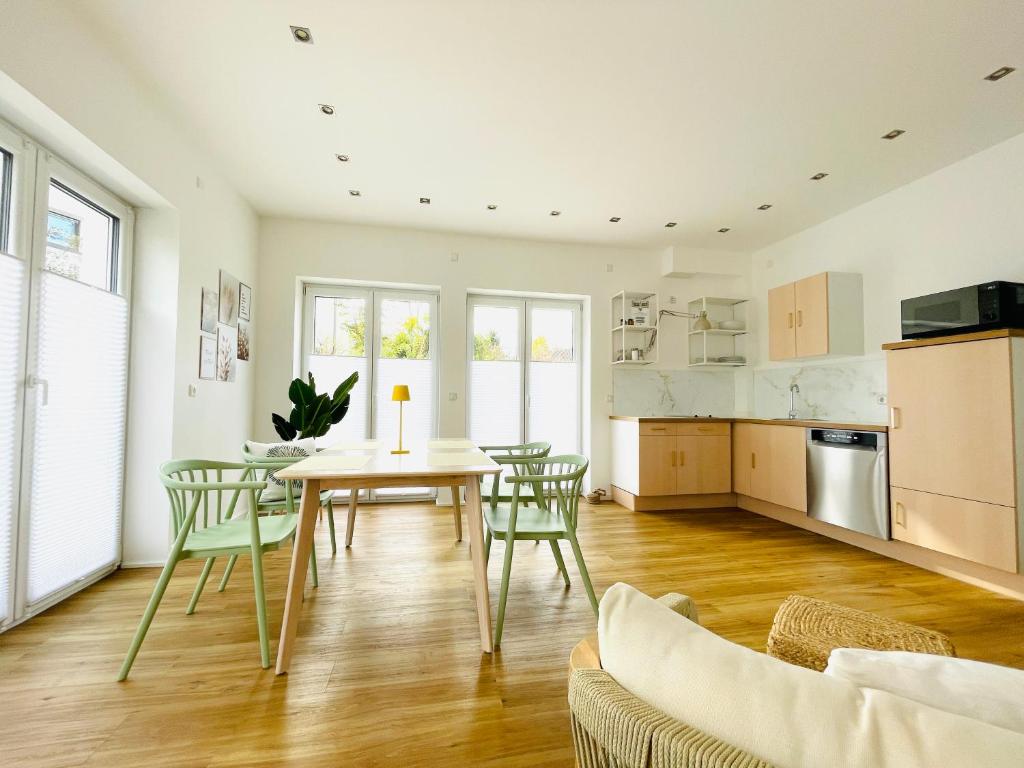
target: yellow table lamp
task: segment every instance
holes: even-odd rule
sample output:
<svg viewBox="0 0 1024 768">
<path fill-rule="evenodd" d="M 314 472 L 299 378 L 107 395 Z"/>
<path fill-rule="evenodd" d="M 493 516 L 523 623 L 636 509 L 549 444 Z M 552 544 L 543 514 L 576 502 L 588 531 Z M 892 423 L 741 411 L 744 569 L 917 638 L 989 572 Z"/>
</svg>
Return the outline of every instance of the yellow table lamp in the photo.
<svg viewBox="0 0 1024 768">
<path fill-rule="evenodd" d="M 399 402 L 400 408 L 399 432 L 398 441 L 398 449 L 390 451 L 393 454 L 408 454 L 409 450 L 403 449 L 402 444 L 403 420 L 403 404 L 411 399 L 408 385 L 403 385 L 394 385 L 391 400 Z"/>
</svg>

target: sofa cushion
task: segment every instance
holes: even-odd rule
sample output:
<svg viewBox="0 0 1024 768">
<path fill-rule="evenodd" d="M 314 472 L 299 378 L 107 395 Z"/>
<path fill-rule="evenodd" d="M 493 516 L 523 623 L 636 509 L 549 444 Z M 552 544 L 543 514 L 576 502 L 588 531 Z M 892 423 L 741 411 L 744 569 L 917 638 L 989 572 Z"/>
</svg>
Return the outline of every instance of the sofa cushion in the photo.
<svg viewBox="0 0 1024 768">
<path fill-rule="evenodd" d="M 599 618 L 599 641 L 602 666 L 627 690 L 664 713 L 781 768 L 868 766 L 875 768 L 936 768 L 940 766 L 983 765 L 992 768 L 1019 766 L 1024 749 L 1024 735 L 936 709 L 881 691 L 858 687 L 852 683 L 789 664 L 726 641 L 625 584 L 616 584 L 602 597 Z"/>
<path fill-rule="evenodd" d="M 261 443 L 253 441 L 247 441 L 246 445 L 250 453 L 257 458 L 265 458 L 271 460 L 275 458 L 288 459 L 310 456 L 316 452 L 315 441 L 312 437 L 288 442 L 268 443 Z M 259 504 L 283 501 L 286 497 L 285 482 L 277 478 L 272 471 L 267 477 L 267 487 L 260 493 Z M 292 481 L 293 500 L 298 501 L 301 496 L 302 482 Z"/>
<path fill-rule="evenodd" d="M 848 681 L 858 686 L 885 691 L 948 712 L 965 716 L 1024 734 L 1024 670 L 963 659 L 917 653 L 843 648 L 832 651 L 824 674 Z"/>
</svg>

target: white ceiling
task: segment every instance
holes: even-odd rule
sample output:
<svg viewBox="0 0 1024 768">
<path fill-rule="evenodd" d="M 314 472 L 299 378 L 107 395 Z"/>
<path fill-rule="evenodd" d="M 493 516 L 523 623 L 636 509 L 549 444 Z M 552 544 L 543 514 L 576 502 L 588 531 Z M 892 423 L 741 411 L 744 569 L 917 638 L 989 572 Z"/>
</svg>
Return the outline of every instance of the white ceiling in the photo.
<svg viewBox="0 0 1024 768">
<path fill-rule="evenodd" d="M 1019 0 L 706 0 L 629 2 L 625 0 L 376 0 L 372 2 L 249 0 L 81 0 L 86 12 L 130 64 L 154 84 L 210 149 L 234 184 L 261 214 L 322 218 L 522 237 L 649 246 L 671 244 L 745 251 L 778 240 L 1024 130 L 1024 3 Z M 288 25 L 310 26 L 314 45 L 293 43 Z M 982 77 L 1005 64 L 1021 70 L 993 84 Z M 878 138 L 894 127 L 908 132 L 893 142 Z M 336 116 L 324 117 L 316 107 L 323 102 L 336 106 Z M 831 174 L 821 182 L 807 180 L 819 170 Z"/>
</svg>

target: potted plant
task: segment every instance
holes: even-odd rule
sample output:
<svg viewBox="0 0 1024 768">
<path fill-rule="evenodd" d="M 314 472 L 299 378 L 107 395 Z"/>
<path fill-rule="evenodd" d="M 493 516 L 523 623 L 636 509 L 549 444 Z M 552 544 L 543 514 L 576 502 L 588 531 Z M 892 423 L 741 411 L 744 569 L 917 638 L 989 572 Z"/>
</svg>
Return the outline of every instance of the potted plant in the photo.
<svg viewBox="0 0 1024 768">
<path fill-rule="evenodd" d="M 347 413 L 350 403 L 350 392 L 359 379 L 358 372 L 354 372 L 339 385 L 332 395 L 316 392 L 316 385 L 312 373 L 308 373 L 308 383 L 300 378 L 294 379 L 289 386 L 288 395 L 293 407 L 287 419 L 276 413 L 272 413 L 272 421 L 279 436 L 285 441 L 291 441 L 296 439 L 317 438 L 325 435 L 332 426 L 340 422 Z"/>
</svg>

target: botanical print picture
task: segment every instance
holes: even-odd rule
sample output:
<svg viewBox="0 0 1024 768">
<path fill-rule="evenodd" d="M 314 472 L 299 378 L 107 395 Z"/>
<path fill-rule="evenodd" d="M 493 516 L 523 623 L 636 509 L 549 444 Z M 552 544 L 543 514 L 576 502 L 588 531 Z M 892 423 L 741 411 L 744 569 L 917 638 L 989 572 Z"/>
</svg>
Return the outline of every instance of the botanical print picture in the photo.
<svg viewBox="0 0 1024 768">
<path fill-rule="evenodd" d="M 200 355 L 199 378 L 205 380 L 214 380 L 216 376 L 217 343 L 215 338 L 207 336 L 200 336 Z"/>
<path fill-rule="evenodd" d="M 202 292 L 201 325 L 202 332 L 214 334 L 216 329 L 218 314 L 218 293 L 210 289 L 203 287 Z"/>
<path fill-rule="evenodd" d="M 237 357 L 237 328 L 225 325 L 218 325 L 217 346 L 216 375 L 217 381 L 234 381 L 236 377 Z"/>
<path fill-rule="evenodd" d="M 237 360 L 248 361 L 250 358 L 250 345 L 249 324 L 241 321 L 239 321 L 237 329 Z"/>
<path fill-rule="evenodd" d="M 250 287 L 244 283 L 240 283 L 239 290 L 239 300 L 238 311 L 239 319 L 247 321 L 251 320 L 251 299 L 252 291 Z"/>
<path fill-rule="evenodd" d="M 219 289 L 219 322 L 228 326 L 235 327 L 238 321 L 239 299 L 239 290 L 240 284 L 239 280 L 223 270 L 220 270 Z"/>
</svg>

